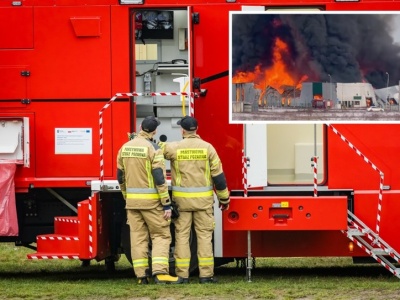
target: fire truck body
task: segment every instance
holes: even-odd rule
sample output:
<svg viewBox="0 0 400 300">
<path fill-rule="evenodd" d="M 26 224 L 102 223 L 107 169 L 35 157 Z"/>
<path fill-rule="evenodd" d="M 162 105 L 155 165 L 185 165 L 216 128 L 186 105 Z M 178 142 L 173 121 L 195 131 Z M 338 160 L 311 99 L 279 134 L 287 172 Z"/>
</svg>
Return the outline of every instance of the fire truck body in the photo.
<svg viewBox="0 0 400 300">
<path fill-rule="evenodd" d="M 193 114 L 199 121 L 199 135 L 214 145 L 220 155 L 232 197 L 230 210 L 223 213 L 215 206 L 216 228 L 214 238 L 214 256 L 222 262 L 233 258 L 254 257 L 344 256 L 357 257 L 374 257 L 371 244 L 360 246 L 351 231 L 361 225 L 373 231 L 370 238 L 399 252 L 400 244 L 396 236 L 400 226 L 397 219 L 400 171 L 397 150 L 400 145 L 396 138 L 399 128 L 398 124 L 236 124 L 230 123 L 229 84 L 230 23 L 229 16 L 231 11 L 305 8 L 314 10 L 357 11 L 400 10 L 400 1 L 303 1 L 301 5 L 293 1 L 272 0 L 267 3 L 252 1 L 188 1 L 184 4 L 161 1 L 112 0 L 92 1 L 6 1 L 0 5 L 0 114 L 2 146 L 16 140 L 18 145 L 2 151 L 0 160 L 17 165 L 14 179 L 19 232 L 15 235 L 0 237 L 1 241 L 14 241 L 18 244 L 30 247 L 37 242 L 37 253 L 29 258 L 69 258 L 102 260 L 115 256 L 122 249 L 130 257 L 122 198 L 116 180 L 116 155 L 120 147 L 127 139 L 127 133 L 139 130 L 140 122 L 146 115 L 154 114 L 162 121 L 155 139 L 164 135 L 169 141 L 180 139 L 180 132 L 176 122 L 182 115 Z M 166 25 L 160 30 L 145 32 L 138 16 L 147 13 L 162 14 L 173 21 L 172 37 Z M 397 253 L 389 252 L 381 256 L 397 259 Z"/>
</svg>

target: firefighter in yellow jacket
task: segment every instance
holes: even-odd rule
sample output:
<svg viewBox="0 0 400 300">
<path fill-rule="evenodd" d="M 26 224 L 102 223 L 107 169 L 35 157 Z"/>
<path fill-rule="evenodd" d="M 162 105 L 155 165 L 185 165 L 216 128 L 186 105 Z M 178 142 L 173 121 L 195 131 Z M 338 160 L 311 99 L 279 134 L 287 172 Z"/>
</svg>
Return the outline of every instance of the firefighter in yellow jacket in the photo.
<svg viewBox="0 0 400 300">
<path fill-rule="evenodd" d="M 188 282 L 191 255 L 189 241 L 191 228 L 193 223 L 197 237 L 197 249 L 200 283 L 216 283 L 214 276 L 214 259 L 212 241 L 215 221 L 213 212 L 214 196 L 213 190 L 215 190 L 222 211 L 228 209 L 230 200 L 225 177 L 219 157 L 214 147 L 209 143 L 201 139 L 197 132 L 198 124 L 195 118 L 187 116 L 177 122 L 182 128 L 182 141 L 164 143 L 160 144 L 164 150 L 164 157 L 171 161 L 172 193 L 173 199 L 178 204 L 180 215 L 175 221 L 175 257 L 176 275 L 183 278 L 184 282 Z"/>
<path fill-rule="evenodd" d="M 148 269 L 149 235 L 152 243 L 152 274 L 156 283 L 182 283 L 182 278 L 169 276 L 169 249 L 171 241 L 170 223 L 171 213 L 171 203 L 165 178 L 165 162 L 161 148 L 151 141 L 160 122 L 157 118 L 151 116 L 145 118 L 141 124 L 141 131 L 131 140 L 123 145 L 118 153 L 117 164 L 117 175 L 120 188 L 126 202 L 127 217 L 130 228 L 131 251 L 133 267 L 140 284 L 147 284 L 149 280 L 146 273 Z"/>
</svg>

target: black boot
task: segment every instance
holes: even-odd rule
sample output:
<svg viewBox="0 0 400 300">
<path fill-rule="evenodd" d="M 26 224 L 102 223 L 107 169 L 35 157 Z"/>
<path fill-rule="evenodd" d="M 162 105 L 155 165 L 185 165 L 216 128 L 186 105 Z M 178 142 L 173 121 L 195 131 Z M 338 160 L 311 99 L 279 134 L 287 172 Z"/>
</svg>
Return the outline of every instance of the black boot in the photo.
<svg viewBox="0 0 400 300">
<path fill-rule="evenodd" d="M 149 284 L 149 279 L 146 277 L 141 277 L 143 278 L 138 278 L 138 284 L 143 285 Z"/>
<path fill-rule="evenodd" d="M 182 278 L 182 284 L 189 284 L 190 283 L 189 278 Z"/>
<path fill-rule="evenodd" d="M 200 284 L 213 283 L 217 283 L 217 279 L 213 277 L 200 277 L 199 280 Z"/>
</svg>

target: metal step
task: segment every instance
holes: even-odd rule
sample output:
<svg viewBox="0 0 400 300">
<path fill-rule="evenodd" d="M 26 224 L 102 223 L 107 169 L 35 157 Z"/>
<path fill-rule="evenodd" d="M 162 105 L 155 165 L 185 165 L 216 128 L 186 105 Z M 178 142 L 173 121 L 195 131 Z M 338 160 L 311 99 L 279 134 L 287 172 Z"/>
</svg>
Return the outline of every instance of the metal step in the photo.
<svg viewBox="0 0 400 300">
<path fill-rule="evenodd" d="M 348 229 L 348 232 L 347 230 L 348 235 L 353 236 L 364 236 L 365 234 L 357 229 L 356 229 L 352 228 L 354 229 Z"/>
<path fill-rule="evenodd" d="M 384 256 L 389 254 L 384 250 L 380 248 L 374 248 L 370 250 L 373 251 L 371 252 L 378 256 Z"/>
<path fill-rule="evenodd" d="M 357 246 L 364 250 L 369 256 L 373 257 L 376 261 L 382 265 L 394 275 L 400 279 L 400 269 L 395 267 L 391 262 L 390 258 L 394 259 L 396 262 L 400 262 L 400 255 L 382 239 L 379 235 L 374 232 L 351 212 L 348 210 L 348 221 L 349 225 L 347 230 L 343 231 L 350 240 L 356 242 Z"/>
</svg>

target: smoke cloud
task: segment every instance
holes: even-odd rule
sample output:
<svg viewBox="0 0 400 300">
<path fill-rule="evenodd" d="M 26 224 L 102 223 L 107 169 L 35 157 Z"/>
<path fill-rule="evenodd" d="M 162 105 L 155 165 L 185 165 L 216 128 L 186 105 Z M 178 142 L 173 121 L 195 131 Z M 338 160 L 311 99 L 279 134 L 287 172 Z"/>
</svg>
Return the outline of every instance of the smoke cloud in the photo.
<svg viewBox="0 0 400 300">
<path fill-rule="evenodd" d="M 400 17 L 394 14 L 344 14 L 232 14 L 232 73 L 241 72 L 253 72 L 257 66 L 263 69 L 268 69 L 273 63 L 273 48 L 275 39 L 279 38 L 287 44 L 289 54 L 283 58 L 290 76 L 298 80 L 304 75 L 308 75 L 308 81 L 328 81 L 330 74 L 332 81 L 345 83 L 366 81 L 372 84 L 376 89 L 386 87 L 389 73 L 389 85 L 396 85 L 400 79 L 400 45 L 395 43 L 391 34 L 394 18 Z"/>
</svg>

